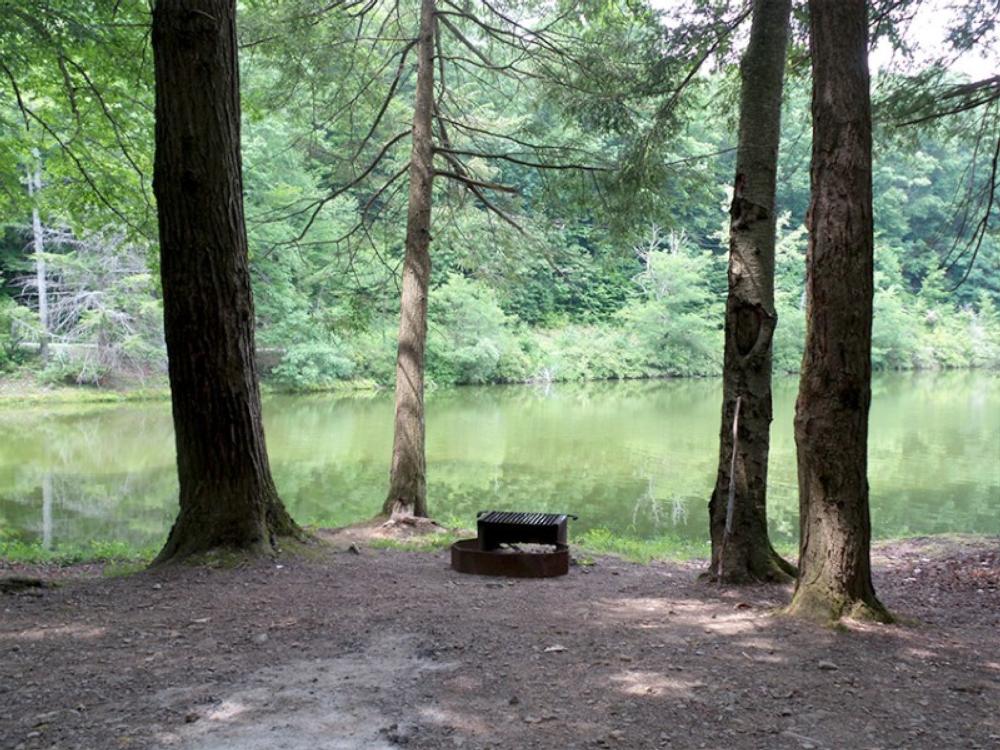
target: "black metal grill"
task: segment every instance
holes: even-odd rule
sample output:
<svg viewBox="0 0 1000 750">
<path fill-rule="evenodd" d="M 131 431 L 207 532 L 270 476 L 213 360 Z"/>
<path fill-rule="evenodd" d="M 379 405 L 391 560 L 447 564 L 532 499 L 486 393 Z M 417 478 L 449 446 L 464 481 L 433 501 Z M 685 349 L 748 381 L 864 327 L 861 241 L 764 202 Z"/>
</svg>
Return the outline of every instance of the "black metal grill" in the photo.
<svg viewBox="0 0 1000 750">
<path fill-rule="evenodd" d="M 567 519 L 577 517 L 566 514 L 556 514 L 501 511 L 483 511 L 478 514 L 477 523 L 477 534 L 481 550 L 495 550 L 502 544 L 528 543 L 558 545 L 567 545 Z"/>
</svg>

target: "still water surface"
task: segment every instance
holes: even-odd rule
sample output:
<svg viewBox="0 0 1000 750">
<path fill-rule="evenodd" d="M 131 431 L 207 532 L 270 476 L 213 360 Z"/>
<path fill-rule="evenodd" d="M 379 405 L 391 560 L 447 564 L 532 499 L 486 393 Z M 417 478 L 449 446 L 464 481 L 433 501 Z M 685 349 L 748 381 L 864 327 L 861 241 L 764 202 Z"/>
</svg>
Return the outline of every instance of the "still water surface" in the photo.
<svg viewBox="0 0 1000 750">
<path fill-rule="evenodd" d="M 427 399 L 428 492 L 432 515 L 471 525 L 476 511 L 489 508 L 564 511 L 580 515 L 575 531 L 602 527 L 637 538 L 704 539 L 707 497 L 714 481 L 721 382 L 716 379 L 570 385 L 459 388 L 432 392 Z M 118 540 L 144 546 L 157 544 L 164 536 L 176 511 L 176 480 L 169 404 L 161 403 L 0 410 L 0 538 L 18 538 L 51 546 Z M 997 373 L 886 374 L 874 380 L 869 467 L 875 537 L 955 532 L 1000 534 L 1000 377 Z M 278 489 L 300 522 L 339 525 L 369 517 L 380 507 L 386 487 L 392 418 L 391 393 L 365 396 L 275 396 L 265 399 L 266 434 Z M 769 503 L 772 531 L 777 541 L 793 542 L 797 535 L 797 503 L 792 426 L 796 379 L 783 377 L 776 382 Z"/>
</svg>

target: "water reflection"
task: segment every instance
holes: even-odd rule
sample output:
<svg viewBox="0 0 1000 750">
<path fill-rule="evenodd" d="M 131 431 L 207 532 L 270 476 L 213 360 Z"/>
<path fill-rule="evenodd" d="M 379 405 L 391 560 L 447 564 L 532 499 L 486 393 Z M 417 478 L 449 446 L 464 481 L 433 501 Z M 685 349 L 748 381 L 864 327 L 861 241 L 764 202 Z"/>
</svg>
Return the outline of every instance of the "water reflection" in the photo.
<svg viewBox="0 0 1000 750">
<path fill-rule="evenodd" d="M 707 499 L 715 476 L 720 387 L 716 380 L 671 381 L 451 389 L 428 394 L 429 501 L 436 516 L 469 522 L 484 508 L 526 508 L 574 512 L 581 516 L 576 531 L 599 526 L 643 538 L 668 535 L 684 539 L 704 539 Z M 91 540 L 124 540 L 140 546 L 161 541 L 175 513 L 176 487 L 169 405 L 159 403 L 100 407 L 0 410 L 0 427 L 7 438 L 0 447 L 0 535 L 21 537 L 48 546 Z M 949 532 L 1000 532 L 1000 378 L 988 372 L 881 376 L 874 383 L 869 466 L 875 536 Z M 272 397 L 265 402 L 267 438 L 278 487 L 295 516 L 305 522 L 340 524 L 367 517 L 380 507 L 386 484 L 392 420 L 391 395 L 387 393 L 350 398 L 327 396 Z M 798 532 L 792 415 L 796 383 L 792 377 L 776 382 L 769 503 L 773 533 L 778 540 L 791 541 Z"/>
</svg>

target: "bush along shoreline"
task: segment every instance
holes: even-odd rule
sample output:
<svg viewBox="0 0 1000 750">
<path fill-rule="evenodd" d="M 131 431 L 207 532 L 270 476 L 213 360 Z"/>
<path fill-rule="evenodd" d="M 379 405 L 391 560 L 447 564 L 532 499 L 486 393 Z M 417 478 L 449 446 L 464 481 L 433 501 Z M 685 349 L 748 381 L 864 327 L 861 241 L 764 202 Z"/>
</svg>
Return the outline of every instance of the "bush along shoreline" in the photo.
<svg viewBox="0 0 1000 750">
<path fill-rule="evenodd" d="M 650 260 L 643 288 L 604 321 L 564 323 L 553 327 L 534 327 L 504 310 L 496 292 L 484 282 L 452 273 L 431 296 L 426 377 L 432 386 L 716 376 L 721 372 L 723 298 L 715 298 L 704 279 L 718 258 L 708 251 L 655 254 Z M 942 290 L 911 294 L 888 282 L 876 289 L 872 360 L 875 371 L 967 369 L 1000 369 L 1000 315 L 988 294 L 982 294 L 977 305 L 956 306 Z M 271 336 L 259 356 L 266 389 L 281 392 L 306 392 L 391 387 L 395 362 L 395 322 L 388 316 L 359 330 L 347 329 L 342 335 L 322 334 L 285 347 Z M 162 398 L 169 395 L 162 361 L 143 374 L 111 373 L 96 380 L 87 376 L 88 362 L 61 354 L 43 365 L 35 354 L 21 354 L 0 375 L 0 402 L 103 400 Z M 774 372 L 797 372 L 804 338 L 804 310 L 779 288 L 777 295 L 778 324 L 774 342 Z"/>
</svg>

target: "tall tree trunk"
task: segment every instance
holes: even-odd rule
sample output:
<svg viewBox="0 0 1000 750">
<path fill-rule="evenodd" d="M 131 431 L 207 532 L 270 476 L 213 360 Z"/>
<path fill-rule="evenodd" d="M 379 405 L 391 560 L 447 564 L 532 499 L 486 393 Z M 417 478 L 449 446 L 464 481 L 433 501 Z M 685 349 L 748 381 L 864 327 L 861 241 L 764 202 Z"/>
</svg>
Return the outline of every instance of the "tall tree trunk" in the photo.
<svg viewBox="0 0 1000 750">
<path fill-rule="evenodd" d="M 240 113 L 234 0 L 155 0 L 152 30 L 156 86 L 154 187 L 158 205 L 165 336 L 168 355 L 180 492 L 180 511 L 157 563 L 220 547 L 270 551 L 277 536 L 301 534 L 280 501 L 271 476 L 261 420 L 261 405 L 254 353 L 254 316 L 243 209 L 240 149 Z"/>
<path fill-rule="evenodd" d="M 44 237 L 37 202 L 33 200 L 32 213 L 33 247 L 35 262 L 36 282 L 40 331 L 39 338 L 39 356 L 43 363 L 48 361 L 49 327 L 48 296 L 46 263 L 44 255 Z M 27 180 L 29 195 L 34 199 L 42 189 L 41 168 L 41 161 L 37 151 L 35 151 L 36 165 L 34 170 L 29 169 Z"/>
<path fill-rule="evenodd" d="M 781 103 L 791 0 L 755 0 L 750 41 L 742 61 L 741 109 L 735 183 L 731 209 L 727 307 L 726 312 L 722 419 L 717 480 L 709 505 L 712 553 L 708 578 L 733 583 L 767 580 L 790 580 L 796 570 L 773 550 L 767 531 L 766 498 L 770 424 L 772 420 L 771 370 L 773 333 L 777 320 L 774 304 L 775 231 L 776 227 L 775 190 L 780 134 Z"/>
<path fill-rule="evenodd" d="M 427 325 L 427 304 L 431 267 L 429 250 L 433 175 L 432 115 L 433 111 L 435 1 L 422 0 L 418 44 L 418 69 L 412 132 L 407 227 L 403 271 L 396 373 L 394 438 L 390 474 L 390 486 L 382 512 L 395 516 L 427 516 L 424 393 L 424 372 Z"/>
<path fill-rule="evenodd" d="M 807 264 L 807 331 L 795 420 L 800 506 L 800 572 L 789 613 L 826 622 L 846 616 L 890 620 L 890 616 L 875 595 L 870 572 L 870 527 L 867 473 L 867 439 L 870 398 L 873 277 L 873 246 L 871 130 L 866 4 L 864 0 L 810 0 L 813 71 L 813 135 Z"/>
</svg>

